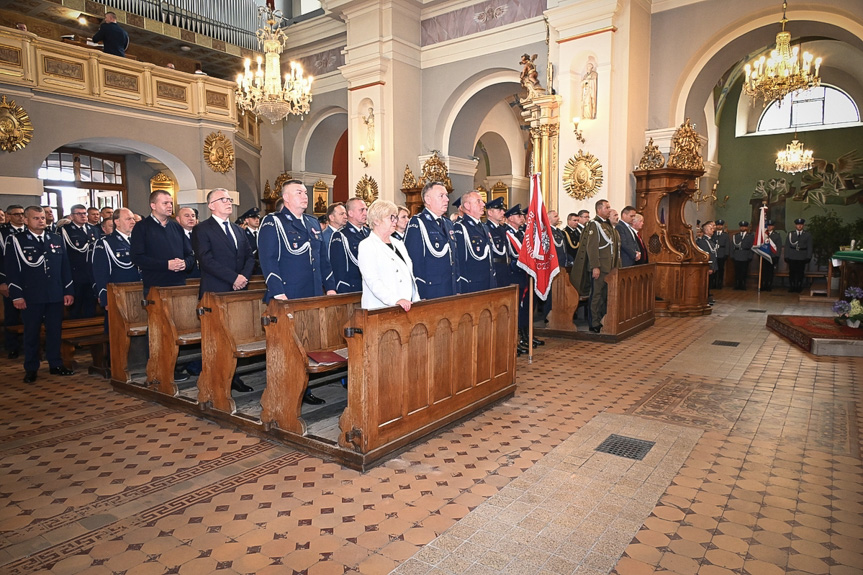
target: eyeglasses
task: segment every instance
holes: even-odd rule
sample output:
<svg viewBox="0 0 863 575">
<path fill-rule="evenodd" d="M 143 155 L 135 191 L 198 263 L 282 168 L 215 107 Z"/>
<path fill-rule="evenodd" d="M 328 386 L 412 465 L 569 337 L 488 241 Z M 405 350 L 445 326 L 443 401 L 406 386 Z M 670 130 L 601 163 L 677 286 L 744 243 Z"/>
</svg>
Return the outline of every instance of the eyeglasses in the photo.
<svg viewBox="0 0 863 575">
<path fill-rule="evenodd" d="M 235 203 L 233 199 L 229 197 L 224 197 L 220 198 L 216 198 L 214 199 L 209 203 L 220 202 L 232 204 Z"/>
<path fill-rule="evenodd" d="M 398 215 L 390 215 L 390 221 L 394 223 L 397 223 L 398 219 Z"/>
<path fill-rule="evenodd" d="M 24 212 L 23 211 L 21 212 L 10 212 L 6 214 L 9 216 L 24 216 Z"/>
<path fill-rule="evenodd" d="M 87 212 L 82 212 L 78 211 L 80 212 L 72 212 L 72 215 L 75 216 L 86 216 L 87 214 Z"/>
</svg>

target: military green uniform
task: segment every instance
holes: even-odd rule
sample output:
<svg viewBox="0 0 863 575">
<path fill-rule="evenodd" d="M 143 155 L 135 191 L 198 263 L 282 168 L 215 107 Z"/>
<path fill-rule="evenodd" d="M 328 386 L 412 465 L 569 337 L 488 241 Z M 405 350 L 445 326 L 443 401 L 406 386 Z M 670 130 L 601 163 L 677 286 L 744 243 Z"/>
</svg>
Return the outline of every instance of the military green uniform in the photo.
<svg viewBox="0 0 863 575">
<path fill-rule="evenodd" d="M 608 220 L 604 220 L 598 216 L 587 224 L 581 235 L 580 244 L 571 273 L 571 280 L 572 284 L 580 294 L 590 293 L 590 303 L 588 321 L 592 330 L 598 331 L 601 326 L 600 322 L 607 310 L 607 285 L 605 281 L 606 275 L 613 269 L 620 267 L 620 238 L 617 231 Z M 593 268 L 599 268 L 600 273 L 598 278 L 592 279 L 592 272 Z"/>
</svg>

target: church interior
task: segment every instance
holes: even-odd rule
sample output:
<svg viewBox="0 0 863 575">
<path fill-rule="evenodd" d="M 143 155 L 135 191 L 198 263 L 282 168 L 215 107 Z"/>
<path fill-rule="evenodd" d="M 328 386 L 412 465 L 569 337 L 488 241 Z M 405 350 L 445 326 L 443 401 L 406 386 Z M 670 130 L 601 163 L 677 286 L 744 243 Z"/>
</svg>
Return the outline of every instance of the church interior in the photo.
<svg viewBox="0 0 863 575">
<path fill-rule="evenodd" d="M 72 204 L 129 208 L 146 216 L 150 191 L 167 190 L 176 204 L 205 211 L 208 190 L 226 188 L 239 214 L 254 206 L 272 212 L 281 180 L 299 178 L 310 190 L 309 214 L 348 198 L 387 199 L 417 211 L 420 182 L 444 172 L 452 201 L 470 189 L 526 207 L 531 173 L 541 172 L 543 202 L 564 216 L 607 198 L 614 208 L 645 207 L 640 195 L 652 169 L 679 169 L 645 164 L 649 158 L 671 159 L 682 126 L 696 134 L 682 203 L 651 203 L 652 226 L 676 226 L 690 240 L 703 221 L 756 222 L 763 206 L 783 237 L 801 217 L 824 239 L 839 227 L 859 236 L 839 239 L 826 256 L 851 239 L 863 240 L 863 21 L 858 0 L 484 0 L 297 0 L 272 2 L 287 40 L 274 66 L 290 78 L 305 74 L 288 112 L 255 107 L 248 79 L 256 74 L 262 0 L 0 0 L 0 206 L 41 204 L 64 216 Z M 327 573 L 504 573 L 855 574 L 863 571 L 863 458 L 860 451 L 862 359 L 808 352 L 764 326 L 767 315 L 833 316 L 828 299 L 758 289 L 753 265 L 747 291 L 714 290 L 714 305 L 699 291 L 698 313 L 660 313 L 640 330 L 616 339 L 546 337 L 546 345 L 514 361 L 515 393 L 409 444 L 362 471 L 232 425 L 119 392 L 106 379 L 88 374 L 82 352 L 77 376 L 20 383 L 21 362 L 0 358 L 5 387 L 0 438 L 0 572 L 12 574 Z M 784 29 L 796 51 L 812 53 L 817 85 L 774 98 L 748 81 L 762 54 L 769 57 Z M 131 37 L 126 59 L 103 53 L 89 41 L 108 11 Z M 595 450 L 604 438 L 631 437 L 650 448 L 638 460 Z M 781 166 L 776 156 L 794 141 L 814 153 L 807 165 Z M 815 257 L 807 268 L 807 287 L 831 286 L 827 257 Z M 788 269 L 780 260 L 776 281 L 782 288 Z"/>
</svg>

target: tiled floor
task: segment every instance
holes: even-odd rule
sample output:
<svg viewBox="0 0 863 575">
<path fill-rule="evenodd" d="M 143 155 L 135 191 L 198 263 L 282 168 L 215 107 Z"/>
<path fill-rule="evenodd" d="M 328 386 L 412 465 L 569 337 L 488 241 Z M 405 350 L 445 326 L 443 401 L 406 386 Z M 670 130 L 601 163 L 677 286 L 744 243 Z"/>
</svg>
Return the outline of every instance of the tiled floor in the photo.
<svg viewBox="0 0 863 575">
<path fill-rule="evenodd" d="M 0 573 L 259 574 L 426 573 L 678 573 L 771 575 L 775 573 L 863 573 L 863 467 L 860 452 L 862 358 L 814 358 L 764 329 L 765 312 L 830 314 L 823 304 L 799 305 L 789 294 L 718 291 L 714 315 L 701 318 L 662 318 L 649 330 L 618 345 L 554 340 L 536 351 L 532 366 L 519 359 L 519 389 L 513 398 L 435 436 L 363 475 L 218 425 L 113 392 L 106 382 L 89 376 L 43 377 L 33 386 L 22 384 L 20 363 L 1 359 L 0 376 L 7 382 L 0 404 Z M 638 463 L 591 451 L 610 432 L 657 441 L 654 450 Z M 738 342 L 736 347 L 713 345 L 716 340 Z"/>
</svg>

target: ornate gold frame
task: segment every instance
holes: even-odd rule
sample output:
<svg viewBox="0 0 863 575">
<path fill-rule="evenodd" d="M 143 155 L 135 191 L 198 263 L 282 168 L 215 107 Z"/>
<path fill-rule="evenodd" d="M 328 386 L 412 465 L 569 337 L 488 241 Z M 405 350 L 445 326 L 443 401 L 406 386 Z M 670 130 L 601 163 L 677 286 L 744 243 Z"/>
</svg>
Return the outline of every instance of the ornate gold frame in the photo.
<svg viewBox="0 0 863 575">
<path fill-rule="evenodd" d="M 373 202 L 378 199 L 379 192 L 378 191 L 378 185 L 374 178 L 365 174 L 361 180 L 357 183 L 355 196 L 364 200 L 367 205 L 369 205 Z"/>
<path fill-rule="evenodd" d="M 207 136 L 204 142 L 203 153 L 205 161 L 214 172 L 225 173 L 232 169 L 234 162 L 234 150 L 232 142 L 219 131 Z"/>
<path fill-rule="evenodd" d="M 508 201 L 509 189 L 502 181 L 498 181 L 491 189 L 491 200 L 494 200 L 498 198 L 503 198 L 504 209 L 508 209 Z"/>
<path fill-rule="evenodd" d="M 318 180 L 313 187 L 313 211 L 315 215 L 324 215 L 327 211 L 329 203 L 329 190 L 326 184 L 323 180 Z M 322 200 L 323 209 L 319 209 L 320 205 L 319 200 Z"/>
<path fill-rule="evenodd" d="M 28 114 L 24 108 L 17 106 L 14 100 L 7 102 L 6 95 L 2 95 L 2 100 L 0 100 L 0 147 L 3 151 L 12 152 L 22 149 L 31 141 L 34 130 Z"/>
<path fill-rule="evenodd" d="M 563 173 L 564 188 L 571 197 L 581 200 L 587 199 L 595 195 L 603 182 L 602 166 L 596 157 L 580 150 L 577 154 L 568 160 Z"/>
</svg>

